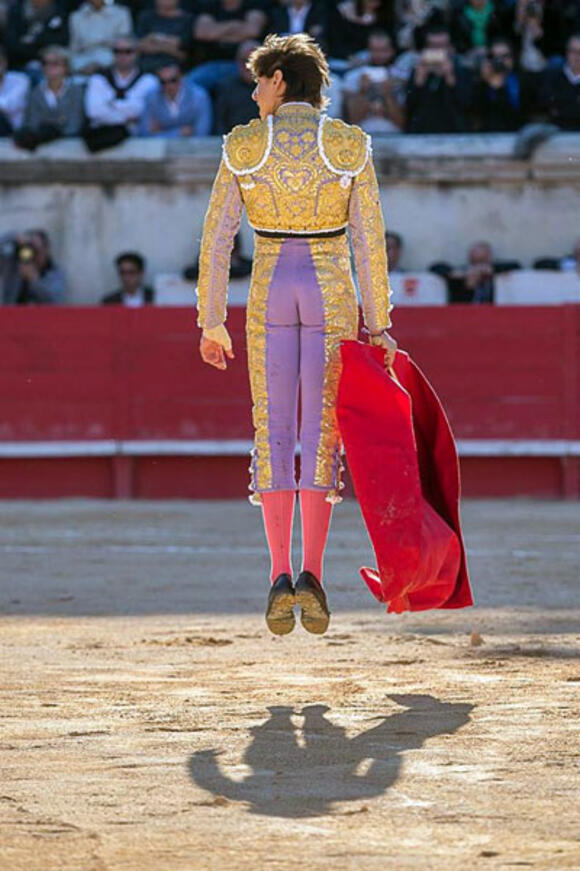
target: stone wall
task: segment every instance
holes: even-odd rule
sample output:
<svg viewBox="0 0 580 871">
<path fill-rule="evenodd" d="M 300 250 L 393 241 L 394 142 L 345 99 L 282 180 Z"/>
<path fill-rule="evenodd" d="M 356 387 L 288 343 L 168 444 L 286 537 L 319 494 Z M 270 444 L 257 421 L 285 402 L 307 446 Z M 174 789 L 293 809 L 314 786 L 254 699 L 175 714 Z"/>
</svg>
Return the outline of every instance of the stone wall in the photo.
<svg viewBox="0 0 580 871">
<path fill-rule="evenodd" d="M 72 301 L 92 304 L 115 285 L 114 256 L 123 249 L 139 249 L 149 260 L 149 278 L 159 272 L 178 272 L 197 255 L 203 218 L 220 152 L 220 140 L 132 140 L 111 151 L 90 157 L 80 143 L 71 139 L 40 148 L 33 156 L 18 150 L 5 140 L 0 141 L 0 234 L 42 225 L 51 233 L 56 258 L 66 267 L 73 290 Z M 373 145 L 387 227 L 401 233 L 405 242 L 403 268 L 422 269 L 438 258 L 462 263 L 468 243 L 482 237 L 492 242 L 497 257 L 515 257 L 528 266 L 536 256 L 566 254 L 580 233 L 580 134 L 558 134 L 525 158 L 517 157 L 519 140 L 513 135 L 495 134 L 468 136 L 376 136 Z M 242 229 L 244 249 L 251 251 L 251 232 L 246 224 Z"/>
</svg>

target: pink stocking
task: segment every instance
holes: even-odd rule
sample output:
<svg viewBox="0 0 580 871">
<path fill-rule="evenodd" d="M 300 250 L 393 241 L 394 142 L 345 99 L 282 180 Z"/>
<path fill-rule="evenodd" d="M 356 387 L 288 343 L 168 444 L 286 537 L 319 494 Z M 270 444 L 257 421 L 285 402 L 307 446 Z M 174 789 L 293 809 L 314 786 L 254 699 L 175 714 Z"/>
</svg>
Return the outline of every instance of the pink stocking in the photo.
<svg viewBox="0 0 580 871">
<path fill-rule="evenodd" d="M 272 583 L 282 572 L 292 575 L 291 558 L 291 545 L 295 495 L 295 490 L 276 490 L 261 493 L 262 503 L 262 511 L 265 531 L 271 558 L 271 570 L 270 579 Z"/>
<path fill-rule="evenodd" d="M 309 571 L 322 583 L 323 559 L 331 518 L 333 504 L 326 501 L 326 490 L 305 490 L 299 491 L 302 528 L 303 560 L 302 569 Z"/>
</svg>

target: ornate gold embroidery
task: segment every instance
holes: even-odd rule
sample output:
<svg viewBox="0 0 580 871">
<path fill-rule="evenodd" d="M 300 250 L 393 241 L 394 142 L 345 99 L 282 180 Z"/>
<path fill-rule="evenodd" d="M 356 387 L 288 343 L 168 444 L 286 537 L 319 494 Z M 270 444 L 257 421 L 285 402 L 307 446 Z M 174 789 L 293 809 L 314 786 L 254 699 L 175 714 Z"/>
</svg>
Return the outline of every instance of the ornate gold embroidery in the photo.
<svg viewBox="0 0 580 871">
<path fill-rule="evenodd" d="M 210 329 L 223 323 L 226 318 L 226 304 L 231 252 L 234 238 L 239 228 L 241 219 L 242 203 L 238 182 L 222 160 L 212 188 L 210 200 L 203 227 L 199 261 L 199 274 L 197 287 L 198 309 L 198 326 Z"/>
<path fill-rule="evenodd" d="M 384 235 L 385 231 L 377 181 L 373 163 L 369 160 L 363 172 L 355 178 L 352 188 L 349 211 L 349 222 L 355 263 L 362 299 L 365 324 L 374 333 L 391 326 L 389 313 L 393 306 L 390 302 L 391 293 L 388 276 L 388 267 Z"/>
<path fill-rule="evenodd" d="M 253 119 L 248 124 L 235 126 L 229 134 L 224 138 L 224 147 L 225 159 L 233 173 L 245 173 L 250 172 L 262 162 L 267 152 L 270 134 L 270 126 L 271 122 L 267 120 Z"/>
<path fill-rule="evenodd" d="M 266 320 L 269 289 L 281 246 L 281 241 L 257 237 L 255 247 L 252 276 L 246 315 L 246 330 L 248 354 L 248 363 L 253 406 L 252 415 L 255 432 L 251 466 L 251 482 L 249 486 L 251 490 L 271 488 L 272 475 L 269 434 L 268 400 L 266 370 Z M 259 495 L 255 494 L 249 498 L 254 505 L 260 501 Z"/>
<path fill-rule="evenodd" d="M 340 473 L 343 467 L 340 458 L 341 443 L 336 410 L 336 403 L 341 367 L 339 346 L 342 339 L 356 339 L 358 328 L 358 308 L 356 294 L 352 278 L 348 245 L 346 237 L 338 237 L 334 239 L 310 240 L 311 255 L 322 296 L 325 319 L 325 372 L 323 389 L 321 431 L 317 450 L 314 483 L 321 486 L 332 488 L 327 501 L 341 501 L 337 491 L 341 489 Z"/>
<path fill-rule="evenodd" d="M 368 137 L 360 128 L 348 124 L 338 119 L 327 119 L 321 130 L 321 144 L 323 152 L 329 162 L 336 172 L 346 172 L 356 174 L 362 170 L 368 158 Z"/>
<path fill-rule="evenodd" d="M 273 117 L 273 139 L 269 157 L 260 169 L 252 173 L 251 178 L 254 187 L 242 189 L 249 222 L 253 227 L 276 231 L 313 232 L 345 226 L 347 219 L 350 185 L 346 188 L 341 185 L 341 176 L 328 168 L 320 154 L 318 140 L 320 113 L 314 107 L 288 104 Z"/>
</svg>

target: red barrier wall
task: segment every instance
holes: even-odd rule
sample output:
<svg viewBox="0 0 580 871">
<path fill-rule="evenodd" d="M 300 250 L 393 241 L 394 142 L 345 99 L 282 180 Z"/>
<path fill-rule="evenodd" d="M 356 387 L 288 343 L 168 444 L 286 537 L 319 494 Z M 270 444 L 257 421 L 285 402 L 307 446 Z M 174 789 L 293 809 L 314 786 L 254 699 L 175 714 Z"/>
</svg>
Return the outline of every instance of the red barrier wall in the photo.
<svg viewBox="0 0 580 871">
<path fill-rule="evenodd" d="M 247 493 L 249 457 L 150 456 L 137 457 L 14 458 L 10 448 L 26 443 L 144 440 L 213 440 L 250 439 L 252 434 L 243 309 L 231 308 L 228 322 L 237 357 L 224 373 L 201 363 L 194 309 L 174 308 L 130 309 L 107 307 L 99 308 L 1 308 L 0 435 L 0 498 L 73 495 L 160 497 L 177 496 L 238 496 Z M 457 439 L 580 440 L 580 304 L 549 307 L 452 306 L 443 308 L 394 308 L 392 333 L 428 376 L 442 400 Z M 578 495 L 578 457 L 467 457 L 461 458 L 464 495 Z"/>
</svg>

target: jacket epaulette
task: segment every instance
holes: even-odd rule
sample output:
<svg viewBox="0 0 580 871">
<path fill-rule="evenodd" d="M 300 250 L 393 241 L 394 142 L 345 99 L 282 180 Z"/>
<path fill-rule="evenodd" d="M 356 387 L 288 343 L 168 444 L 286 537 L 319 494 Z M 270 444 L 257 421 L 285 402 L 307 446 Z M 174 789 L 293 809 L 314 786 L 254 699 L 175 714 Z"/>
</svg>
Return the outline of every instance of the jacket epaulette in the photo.
<svg viewBox="0 0 580 871">
<path fill-rule="evenodd" d="M 371 138 L 358 126 L 349 124 L 339 119 L 325 118 L 319 129 L 319 150 L 322 158 L 330 170 L 341 175 L 356 176 L 364 169 L 371 153 Z"/>
<path fill-rule="evenodd" d="M 265 120 L 255 119 L 244 125 L 237 125 L 224 137 L 223 146 L 223 154 L 224 160 L 229 170 L 236 175 L 244 175 L 257 171 L 264 164 L 271 150 L 273 125 L 271 114 Z"/>
</svg>

